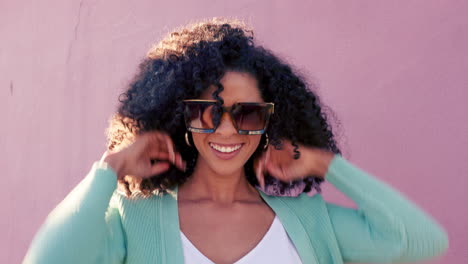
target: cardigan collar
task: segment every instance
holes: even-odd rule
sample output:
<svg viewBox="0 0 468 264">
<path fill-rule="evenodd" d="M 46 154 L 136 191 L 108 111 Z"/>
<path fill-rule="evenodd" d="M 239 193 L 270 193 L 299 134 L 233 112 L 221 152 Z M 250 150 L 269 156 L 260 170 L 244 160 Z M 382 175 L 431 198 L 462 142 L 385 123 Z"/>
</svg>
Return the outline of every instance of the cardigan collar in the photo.
<svg viewBox="0 0 468 264">
<path fill-rule="evenodd" d="M 285 198 L 281 197 L 269 196 L 260 190 L 258 191 L 263 199 L 279 218 L 285 229 L 292 241 L 303 263 L 318 263 L 317 255 L 304 227 L 296 213 L 288 204 L 284 202 Z M 163 246 L 162 255 L 163 263 L 176 263 L 184 264 L 184 259 L 180 231 L 177 199 L 178 197 L 178 189 L 176 186 L 173 190 L 162 196 L 161 211 L 162 215 L 161 219 L 162 223 L 161 237 Z M 172 237 L 177 239 L 165 239 Z"/>
</svg>

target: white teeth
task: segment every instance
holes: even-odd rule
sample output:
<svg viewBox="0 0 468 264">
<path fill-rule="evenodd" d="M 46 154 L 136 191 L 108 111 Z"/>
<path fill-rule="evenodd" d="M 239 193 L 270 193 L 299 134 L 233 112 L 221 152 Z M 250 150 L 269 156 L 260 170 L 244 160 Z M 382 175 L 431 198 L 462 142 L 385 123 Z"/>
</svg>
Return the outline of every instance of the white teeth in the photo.
<svg viewBox="0 0 468 264">
<path fill-rule="evenodd" d="M 243 145 L 241 144 L 231 147 L 227 147 L 216 145 L 212 143 L 210 143 L 210 146 L 214 149 L 221 152 L 225 153 L 229 153 L 237 150 Z"/>
</svg>

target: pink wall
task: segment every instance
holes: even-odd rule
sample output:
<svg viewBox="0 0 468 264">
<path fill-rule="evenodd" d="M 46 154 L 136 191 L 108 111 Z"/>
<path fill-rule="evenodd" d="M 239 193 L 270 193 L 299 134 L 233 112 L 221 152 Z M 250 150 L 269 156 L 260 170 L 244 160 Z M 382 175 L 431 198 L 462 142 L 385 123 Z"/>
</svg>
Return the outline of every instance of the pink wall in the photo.
<svg viewBox="0 0 468 264">
<path fill-rule="evenodd" d="M 257 0 L 219 1 L 138 1 L 138 5 L 125 1 L 74 0 L 24 1 L 2 0 L 0 4 L 0 82 L 2 103 L 0 109 L 4 116 L 0 126 L 0 159 L 3 170 L 0 197 L 2 204 L 0 255 L 0 263 L 19 263 L 34 235 L 47 215 L 84 176 L 93 161 L 99 158 L 105 147 L 104 134 L 107 118 L 115 108 L 117 96 L 135 71 L 138 63 L 152 43 L 173 27 L 196 19 L 215 16 L 233 16 L 246 19 L 254 26 L 259 40 L 319 82 L 322 99 L 334 109 L 341 121 L 344 135 L 342 146 L 348 159 L 396 187 L 435 217 L 450 233 L 450 249 L 445 256 L 431 263 L 468 263 L 467 245 L 468 241 L 468 208 L 465 195 L 468 184 L 468 107 L 466 101 L 468 97 L 468 18 L 468 2 L 427 0 L 415 1 L 296 1 L 294 6 L 288 1 Z M 341 203 L 351 204 L 328 184 L 325 189 L 327 199 Z"/>
</svg>

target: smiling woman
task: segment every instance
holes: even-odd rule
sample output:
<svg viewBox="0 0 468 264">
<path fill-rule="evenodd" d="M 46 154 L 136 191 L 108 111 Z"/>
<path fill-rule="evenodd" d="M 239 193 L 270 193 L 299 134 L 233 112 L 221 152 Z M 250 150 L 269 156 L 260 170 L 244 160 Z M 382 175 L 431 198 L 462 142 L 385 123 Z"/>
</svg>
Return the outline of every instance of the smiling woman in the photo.
<svg viewBox="0 0 468 264">
<path fill-rule="evenodd" d="M 261 139 L 261 134 L 253 135 L 239 134 L 231 116 L 223 113 L 214 133 L 192 133 L 193 140 L 199 155 L 197 165 L 205 168 L 202 173 L 206 174 L 209 173 L 216 177 L 216 175 L 230 175 L 234 173 L 244 173 L 243 167 L 258 147 Z M 247 73 L 231 72 L 227 72 L 220 81 L 224 91 L 218 94 L 223 100 L 224 105 L 230 107 L 239 102 L 260 103 L 264 103 L 257 85 L 256 78 Z M 212 89 L 208 89 L 199 99 L 211 99 Z M 245 175 L 240 178 L 247 182 Z M 258 123 L 263 120 L 259 119 L 254 121 Z M 261 126 L 262 130 L 265 124 L 265 122 Z M 240 126 L 240 121 L 235 123 Z"/>
<path fill-rule="evenodd" d="M 253 32 L 239 21 L 214 20 L 191 25 L 171 33 L 148 52 L 148 57 L 140 64 L 140 72 L 134 79 L 127 92 L 122 95 L 120 108 L 109 129 L 109 151 L 127 146 L 121 142 L 128 138 L 127 144 L 131 143 L 136 132 L 157 131 L 165 132 L 170 136 L 175 148 L 187 164 L 187 169 L 184 173 L 172 166 L 157 177 L 142 178 L 129 176 L 118 182 L 129 197 L 134 191 L 150 197 L 154 192 L 172 188 L 185 182 L 194 172 L 199 163 L 209 162 L 210 168 L 223 166 L 225 174 L 233 165 L 243 174 L 251 186 L 259 186 L 259 181 L 254 172 L 254 164 L 265 151 L 264 146 L 269 144 L 280 149 L 286 140 L 290 140 L 296 158 L 302 155 L 298 143 L 340 154 L 327 115 L 322 109 L 318 96 L 307 85 L 305 81 L 292 71 L 290 66 L 284 63 L 270 52 L 259 46 L 254 45 Z M 240 155 L 248 154 L 242 164 L 213 164 L 212 160 L 203 155 L 212 153 L 212 148 L 198 148 L 196 138 L 207 137 L 217 140 L 225 134 L 224 122 L 220 122 L 221 118 L 234 118 L 230 124 L 238 131 L 227 139 L 211 142 L 216 144 L 249 143 L 243 146 Z M 302 178 L 281 181 L 266 172 L 261 181 L 265 183 L 265 193 L 281 196 L 296 196 L 304 192 L 320 191 L 320 184 L 324 180 L 316 175 L 308 175 Z M 238 103 L 264 102 L 272 106 L 256 110 L 267 112 L 255 130 L 236 126 L 241 125 L 240 118 L 247 124 L 246 116 L 252 119 L 253 115 L 220 114 L 222 107 L 230 108 Z M 193 119 L 199 113 L 209 114 L 208 119 Z M 236 107 L 230 110 L 246 111 L 247 107 Z M 213 103 L 206 102 L 194 104 L 194 100 L 209 100 Z M 189 125 L 187 121 L 187 113 L 192 115 Z M 207 111 L 199 112 L 206 107 Z M 206 141 L 204 146 L 210 145 Z"/>
<path fill-rule="evenodd" d="M 24 263 L 318 263 L 370 262 L 379 263 L 419 261 L 442 254 L 448 247 L 447 233 L 435 220 L 393 188 L 350 163 L 341 156 L 326 115 L 317 96 L 291 68 L 267 50 L 254 44 L 253 33 L 238 21 L 210 20 L 191 25 L 173 32 L 150 50 L 147 57 L 140 65 L 140 71 L 121 98 L 119 108 L 110 125 L 108 150 L 99 162 L 95 163 L 86 177 L 52 212 L 34 239 L 25 258 Z M 358 209 L 345 208 L 322 200 L 319 186 L 325 179 L 357 203 Z"/>
</svg>

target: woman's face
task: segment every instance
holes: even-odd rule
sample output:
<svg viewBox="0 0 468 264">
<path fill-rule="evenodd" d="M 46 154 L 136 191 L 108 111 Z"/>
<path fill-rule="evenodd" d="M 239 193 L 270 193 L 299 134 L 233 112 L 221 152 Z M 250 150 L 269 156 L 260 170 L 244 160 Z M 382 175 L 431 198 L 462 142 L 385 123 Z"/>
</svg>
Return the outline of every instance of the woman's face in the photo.
<svg viewBox="0 0 468 264">
<path fill-rule="evenodd" d="M 234 173 L 241 169 L 257 148 L 262 135 L 239 135 L 228 113 L 224 113 L 221 119 L 220 123 L 215 132 L 209 134 L 203 133 L 192 133 L 192 137 L 199 154 L 197 166 L 211 169 L 215 173 L 221 175 L 225 175 Z M 226 73 L 220 81 L 224 89 L 219 95 L 223 98 L 225 107 L 229 107 L 238 102 L 263 102 L 256 80 L 251 74 L 247 73 L 230 71 Z M 199 99 L 213 100 L 212 94 L 217 88 L 212 86 L 205 91 Z"/>
</svg>

